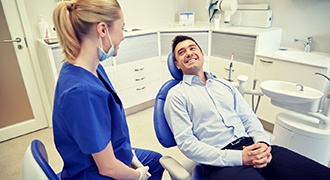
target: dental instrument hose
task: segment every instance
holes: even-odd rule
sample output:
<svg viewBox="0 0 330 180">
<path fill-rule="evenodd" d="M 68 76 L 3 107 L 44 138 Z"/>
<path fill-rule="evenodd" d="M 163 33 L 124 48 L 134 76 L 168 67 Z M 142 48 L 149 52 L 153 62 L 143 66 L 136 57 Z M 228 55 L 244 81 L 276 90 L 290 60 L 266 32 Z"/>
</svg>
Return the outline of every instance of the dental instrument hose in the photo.
<svg viewBox="0 0 330 180">
<path fill-rule="evenodd" d="M 213 3 L 210 3 L 208 10 L 209 12 L 209 22 L 211 22 L 214 16 L 218 10 L 217 8 L 215 9 L 213 9 L 213 6 L 216 6 L 218 2 L 218 0 Z M 212 8 L 213 10 L 212 15 L 211 12 Z"/>
<path fill-rule="evenodd" d="M 255 97 L 254 99 L 254 94 L 252 94 L 252 109 L 254 112 L 256 114 L 260 101 L 261 96 L 259 95 L 258 94 L 258 98 L 256 106 L 254 106 L 254 101 Z M 253 80 L 253 85 L 252 89 L 255 90 L 256 89 L 256 85 L 258 80 L 256 79 Z"/>
</svg>

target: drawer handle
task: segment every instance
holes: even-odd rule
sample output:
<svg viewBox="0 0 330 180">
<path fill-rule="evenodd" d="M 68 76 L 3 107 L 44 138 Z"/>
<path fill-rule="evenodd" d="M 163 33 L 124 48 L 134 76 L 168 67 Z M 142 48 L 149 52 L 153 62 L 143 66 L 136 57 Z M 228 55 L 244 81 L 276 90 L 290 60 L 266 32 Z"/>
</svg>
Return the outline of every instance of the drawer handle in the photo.
<svg viewBox="0 0 330 180">
<path fill-rule="evenodd" d="M 140 88 L 136 88 L 137 91 L 143 90 L 147 87 L 145 86 L 144 86 Z"/>
<path fill-rule="evenodd" d="M 260 60 L 261 62 L 271 64 L 273 63 L 273 61 L 269 61 L 261 59 Z"/>
<path fill-rule="evenodd" d="M 223 68 L 227 71 L 229 71 L 229 68 Z M 232 69 L 232 72 L 234 72 L 234 69 Z"/>
<path fill-rule="evenodd" d="M 141 77 L 143 78 L 136 78 L 135 81 L 141 81 L 145 79 L 145 77 Z"/>
<path fill-rule="evenodd" d="M 140 68 L 135 68 L 134 71 L 140 71 L 144 70 L 144 67 Z"/>
</svg>

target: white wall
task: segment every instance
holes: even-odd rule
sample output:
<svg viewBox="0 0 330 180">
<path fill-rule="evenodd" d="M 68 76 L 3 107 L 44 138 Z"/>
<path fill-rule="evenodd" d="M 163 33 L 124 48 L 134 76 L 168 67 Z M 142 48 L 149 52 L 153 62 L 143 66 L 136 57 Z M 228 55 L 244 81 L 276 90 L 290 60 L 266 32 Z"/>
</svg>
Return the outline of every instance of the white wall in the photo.
<svg viewBox="0 0 330 180">
<path fill-rule="evenodd" d="M 147 25 L 157 24 L 172 23 L 178 20 L 178 15 L 180 11 L 187 11 L 187 0 L 118 0 L 123 10 L 126 27 L 137 27 Z M 42 14 L 49 25 L 52 25 L 52 15 L 53 9 L 55 5 L 59 0 L 24 0 L 34 39 L 38 39 L 38 28 L 37 24 L 40 14 Z"/>
<path fill-rule="evenodd" d="M 52 11 L 57 0 L 24 0 L 25 5 L 28 16 L 29 21 L 31 29 L 35 42 L 39 37 L 38 21 L 40 15 L 43 15 L 46 22 L 47 21 L 50 25 L 54 24 L 52 22 Z"/>
<path fill-rule="evenodd" d="M 305 39 L 309 36 L 314 37 L 314 42 L 312 50 L 330 53 L 330 0 L 246 0 L 238 0 L 239 3 L 268 3 L 273 11 L 273 26 L 283 28 L 282 45 L 283 46 L 298 48 L 303 48 L 302 44 L 293 42 L 293 38 Z M 125 18 L 126 27 L 137 27 L 147 25 L 167 23 L 171 23 L 178 20 L 178 13 L 181 11 L 194 11 L 196 21 L 208 22 L 207 0 L 118 0 L 122 7 Z M 38 36 L 37 20 L 40 14 L 44 15 L 46 21 L 50 24 L 52 24 L 52 11 L 57 0 L 24 0 L 27 10 L 33 34 L 36 40 Z"/>
<path fill-rule="evenodd" d="M 178 21 L 178 15 L 180 11 L 186 11 L 187 5 L 187 0 L 117 0 L 121 5 L 125 20 L 126 27 L 137 27 L 147 25 L 159 24 L 170 23 Z"/>
<path fill-rule="evenodd" d="M 330 53 L 330 0 L 260 0 L 238 0 L 238 3 L 268 3 L 273 11 L 273 27 L 279 27 L 283 28 L 282 42 L 281 44 L 282 46 L 298 48 L 304 49 L 302 43 L 294 43 L 292 39 L 297 38 L 305 40 L 307 36 L 312 36 L 314 39 L 314 43 L 311 50 L 323 52 Z M 208 13 L 205 7 L 205 2 L 208 0 L 188 0 L 188 9 L 195 12 L 196 16 L 195 19 L 198 21 L 208 21 Z"/>
</svg>

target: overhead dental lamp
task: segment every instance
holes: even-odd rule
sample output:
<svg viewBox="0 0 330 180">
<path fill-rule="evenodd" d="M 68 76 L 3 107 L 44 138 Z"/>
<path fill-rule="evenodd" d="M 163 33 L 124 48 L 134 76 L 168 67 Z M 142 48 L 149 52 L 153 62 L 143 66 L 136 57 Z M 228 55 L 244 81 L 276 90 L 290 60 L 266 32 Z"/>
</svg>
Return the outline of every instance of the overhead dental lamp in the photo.
<svg viewBox="0 0 330 180">
<path fill-rule="evenodd" d="M 220 21 L 220 23 L 229 22 L 230 20 L 230 16 L 234 14 L 237 9 L 238 4 L 237 1 L 238 0 L 218 0 L 214 2 L 211 1 L 210 5 L 209 6 L 209 17 L 210 23 L 214 18 L 214 21 Z M 219 19 L 213 17 L 217 14 L 221 15 Z"/>
</svg>

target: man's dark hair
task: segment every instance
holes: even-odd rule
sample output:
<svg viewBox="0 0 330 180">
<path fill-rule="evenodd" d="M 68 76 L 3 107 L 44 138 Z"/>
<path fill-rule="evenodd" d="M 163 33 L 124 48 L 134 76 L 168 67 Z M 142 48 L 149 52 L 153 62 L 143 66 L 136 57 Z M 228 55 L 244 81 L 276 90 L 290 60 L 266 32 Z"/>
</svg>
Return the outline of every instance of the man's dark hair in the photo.
<svg viewBox="0 0 330 180">
<path fill-rule="evenodd" d="M 194 42 L 199 48 L 201 51 L 202 53 L 202 50 L 198 43 L 191 37 L 183 35 L 179 35 L 175 37 L 172 41 L 172 52 L 175 57 L 175 49 L 178 43 L 179 43 L 185 40 L 190 40 Z"/>
</svg>

